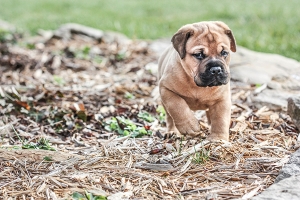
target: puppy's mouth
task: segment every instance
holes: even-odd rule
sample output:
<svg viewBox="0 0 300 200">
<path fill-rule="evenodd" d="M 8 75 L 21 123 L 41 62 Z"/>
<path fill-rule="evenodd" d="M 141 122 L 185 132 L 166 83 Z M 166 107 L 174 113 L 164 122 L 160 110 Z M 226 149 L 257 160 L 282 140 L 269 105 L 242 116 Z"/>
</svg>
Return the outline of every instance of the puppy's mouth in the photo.
<svg viewBox="0 0 300 200">
<path fill-rule="evenodd" d="M 198 87 L 209 87 L 225 85 L 229 82 L 230 78 L 229 73 L 226 71 L 225 71 L 223 66 L 221 65 L 217 65 L 213 66 L 210 66 L 206 67 L 206 69 L 204 73 L 200 73 L 194 77 L 194 81 Z"/>
</svg>

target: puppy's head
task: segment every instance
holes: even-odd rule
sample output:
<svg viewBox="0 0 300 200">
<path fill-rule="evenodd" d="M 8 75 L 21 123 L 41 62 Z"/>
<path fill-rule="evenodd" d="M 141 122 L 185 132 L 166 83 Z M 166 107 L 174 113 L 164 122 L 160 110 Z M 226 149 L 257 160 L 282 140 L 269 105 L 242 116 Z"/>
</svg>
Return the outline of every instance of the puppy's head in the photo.
<svg viewBox="0 0 300 200">
<path fill-rule="evenodd" d="M 226 85 L 230 79 L 229 73 L 230 51 L 235 52 L 236 50 L 236 45 L 234 36 L 228 26 L 222 22 L 216 21 L 214 22 L 202 22 L 186 25 L 180 28 L 177 33 L 173 36 L 172 41 L 174 47 L 182 60 L 183 66 L 186 72 L 193 76 L 195 84 L 200 87 L 208 87 Z"/>
</svg>

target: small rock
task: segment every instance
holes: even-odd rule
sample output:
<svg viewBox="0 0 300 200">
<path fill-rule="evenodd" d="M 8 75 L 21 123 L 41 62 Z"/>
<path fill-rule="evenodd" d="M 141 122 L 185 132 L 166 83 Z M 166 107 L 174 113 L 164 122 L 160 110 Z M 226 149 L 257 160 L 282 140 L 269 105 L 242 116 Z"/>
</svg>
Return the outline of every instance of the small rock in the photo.
<svg viewBox="0 0 300 200">
<path fill-rule="evenodd" d="M 165 50 L 166 49 L 171 45 L 171 39 L 169 38 L 167 39 L 161 39 L 153 41 L 149 46 L 149 49 L 153 52 L 155 52 L 158 56 L 162 54 Z"/>
<path fill-rule="evenodd" d="M 293 121 L 299 130 L 300 130 L 300 96 L 296 97 L 290 98 L 288 98 L 288 109 L 287 111 L 288 113 L 291 117 Z"/>
<path fill-rule="evenodd" d="M 279 174 L 275 180 L 275 184 L 276 183 L 294 175 L 300 175 L 300 149 L 297 150 L 297 151 L 292 154 L 290 159 L 289 160 L 284 166 L 279 173 Z"/>
<path fill-rule="evenodd" d="M 206 197 L 205 199 L 208 200 L 217 200 L 218 199 L 218 195 L 215 193 L 209 193 Z"/>
<path fill-rule="evenodd" d="M 151 74 L 156 75 L 158 71 L 158 64 L 153 62 L 151 62 L 147 64 L 146 63 L 145 68 L 146 70 L 150 71 Z"/>
<path fill-rule="evenodd" d="M 72 33 L 76 33 L 81 34 L 88 36 L 97 40 L 101 40 L 104 34 L 102 30 L 97 29 L 79 24 L 73 23 L 66 23 L 68 24 L 63 24 L 59 29 L 54 32 L 54 35 L 61 38 L 68 39 L 70 38 Z"/>
<path fill-rule="evenodd" d="M 129 192 L 119 192 L 111 195 L 107 197 L 107 200 L 125 200 L 130 199 L 131 196 L 133 196 L 133 192 L 131 191 L 127 191 Z"/>
<path fill-rule="evenodd" d="M 272 79 L 274 81 L 280 82 L 284 82 L 284 81 L 288 80 L 288 76 L 281 74 L 277 74 L 273 76 Z"/>
<path fill-rule="evenodd" d="M 166 142 L 165 147 L 168 152 L 174 152 L 176 149 L 171 145 L 173 144 L 167 143 Z"/>
<path fill-rule="evenodd" d="M 272 81 L 267 84 L 268 86 L 268 88 L 276 90 L 278 90 L 282 88 L 281 84 L 277 82 L 273 81 Z"/>
<path fill-rule="evenodd" d="M 108 32 L 104 32 L 103 37 L 100 39 L 104 42 L 108 44 L 115 43 L 116 43 L 120 45 L 126 45 L 126 46 L 130 44 L 132 41 L 127 37 L 123 34 L 116 32 L 110 31 L 106 31 Z"/>
<path fill-rule="evenodd" d="M 11 32 L 14 32 L 16 29 L 13 25 L 8 23 L 8 22 L 1 20 L 0 21 L 0 30 Z"/>
<path fill-rule="evenodd" d="M 251 98 L 254 103 L 256 107 L 261 107 L 266 106 L 274 110 L 280 110 L 284 108 L 286 108 L 286 102 L 288 97 L 293 95 L 289 92 L 285 91 L 280 90 L 282 91 L 266 89 L 261 93 L 260 93 L 256 96 L 252 96 Z"/>
<path fill-rule="evenodd" d="M 295 175 L 281 181 L 277 183 L 272 185 L 267 189 L 260 194 L 253 198 L 251 199 L 254 200 L 293 200 L 300 199 L 300 189 L 299 185 L 300 181 L 300 175 Z"/>
</svg>

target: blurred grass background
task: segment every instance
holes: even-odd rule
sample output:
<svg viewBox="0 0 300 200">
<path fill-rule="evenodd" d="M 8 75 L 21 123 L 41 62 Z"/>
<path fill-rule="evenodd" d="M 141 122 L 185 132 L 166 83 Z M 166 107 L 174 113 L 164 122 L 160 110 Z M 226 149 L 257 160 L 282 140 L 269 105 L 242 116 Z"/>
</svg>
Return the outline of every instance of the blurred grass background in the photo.
<svg viewBox="0 0 300 200">
<path fill-rule="evenodd" d="M 224 0 L 220 1 L 216 0 L 203 1 L 199 0 L 153 0 L 149 1 L 137 0 L 59 0 L 55 1 L 51 0 L 0 0 L 0 19 L 5 20 L 24 30 L 34 34 L 40 29 L 57 29 L 62 23 L 74 22 L 97 28 L 104 30 L 111 30 L 121 32 L 131 38 L 146 39 L 154 39 L 170 37 L 184 24 L 207 20 L 221 20 L 228 24 L 233 31 L 237 41 L 237 44 L 256 51 L 275 53 L 300 60 L 300 23 L 299 0 L 291 0 L 287 1 L 281 0 Z"/>
</svg>

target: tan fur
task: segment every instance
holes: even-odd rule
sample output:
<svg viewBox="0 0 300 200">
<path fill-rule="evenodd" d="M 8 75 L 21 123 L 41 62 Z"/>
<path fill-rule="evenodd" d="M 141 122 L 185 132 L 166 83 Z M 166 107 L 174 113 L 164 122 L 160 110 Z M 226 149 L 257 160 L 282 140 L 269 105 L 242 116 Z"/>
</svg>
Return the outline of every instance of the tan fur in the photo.
<svg viewBox="0 0 300 200">
<path fill-rule="evenodd" d="M 209 136 L 210 141 L 219 139 L 228 140 L 229 138 L 230 113 L 231 103 L 230 82 L 225 85 L 209 87 L 198 87 L 194 80 L 195 74 L 204 72 L 206 63 L 214 59 L 223 63 L 225 69 L 229 74 L 229 68 L 230 54 L 225 58 L 220 55 L 222 49 L 229 51 L 236 51 L 236 47 L 234 38 L 228 26 L 222 22 L 200 22 L 198 23 L 185 25 L 179 29 L 172 39 L 173 46 L 170 46 L 162 55 L 159 60 L 159 85 L 162 102 L 167 114 L 166 118 L 168 131 L 195 136 L 199 134 L 200 130 L 199 124 L 192 111 L 199 110 L 207 110 L 208 119 L 211 123 L 211 133 Z M 208 57 L 201 62 L 192 55 L 202 50 Z"/>
</svg>

